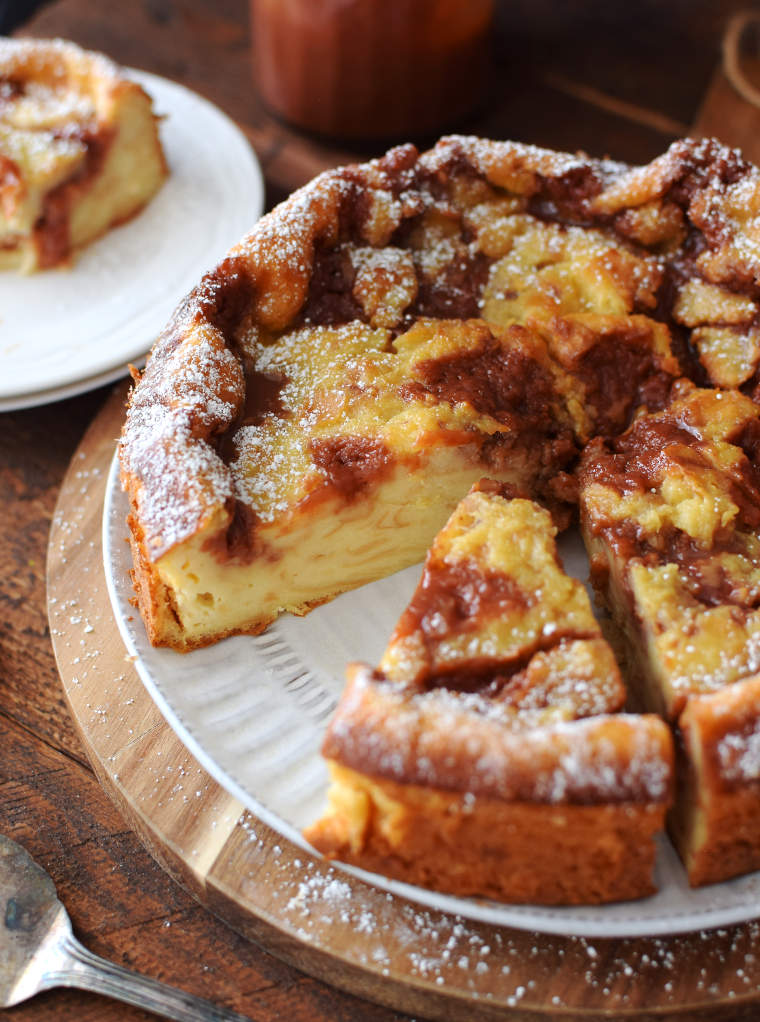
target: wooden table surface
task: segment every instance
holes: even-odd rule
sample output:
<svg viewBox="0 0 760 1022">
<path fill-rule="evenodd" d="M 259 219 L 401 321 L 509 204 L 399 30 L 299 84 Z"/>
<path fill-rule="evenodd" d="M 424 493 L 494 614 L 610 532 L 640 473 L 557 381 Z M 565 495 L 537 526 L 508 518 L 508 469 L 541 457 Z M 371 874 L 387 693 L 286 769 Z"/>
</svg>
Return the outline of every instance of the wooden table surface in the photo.
<svg viewBox="0 0 760 1022">
<path fill-rule="evenodd" d="M 65 401 L 0 414 L 0 830 L 20 842 L 50 871 L 81 940 L 93 951 L 266 1022 L 281 1018 L 326 1022 L 362 1018 L 368 1022 L 385 1022 L 402 1017 L 310 979 L 238 935 L 202 908 L 153 861 L 100 788 L 71 723 L 55 666 L 46 614 L 45 567 L 48 532 L 61 481 L 82 436 L 111 391 L 103 388 Z M 719 60 L 721 28 L 739 3 L 646 0 L 633 4 L 516 0 L 498 7 L 497 79 L 492 106 L 466 130 L 639 162 L 652 158 L 696 122 Z M 289 132 L 263 112 L 252 83 L 246 0 L 148 0 L 126 4 L 95 4 L 85 0 L 59 0 L 48 5 L 18 30 L 22 34 L 65 37 L 105 52 L 120 61 L 180 81 L 214 101 L 243 127 L 256 149 L 266 177 L 268 206 L 324 167 L 342 161 L 347 154 Z M 2 1015 L 18 1020 L 134 1020 L 150 1016 L 89 994 L 56 990 Z M 711 130 L 730 136 L 732 126 L 707 110 Z M 740 1008 L 723 1018 L 755 1017 Z"/>
</svg>

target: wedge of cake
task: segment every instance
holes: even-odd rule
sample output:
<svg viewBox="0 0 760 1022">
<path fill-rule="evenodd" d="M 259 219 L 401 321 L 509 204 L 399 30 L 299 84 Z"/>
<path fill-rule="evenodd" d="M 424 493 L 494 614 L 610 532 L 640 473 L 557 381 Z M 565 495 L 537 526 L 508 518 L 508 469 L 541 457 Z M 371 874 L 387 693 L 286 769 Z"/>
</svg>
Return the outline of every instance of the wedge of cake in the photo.
<svg viewBox="0 0 760 1022">
<path fill-rule="evenodd" d="M 663 412 L 642 416 L 621 437 L 594 441 L 586 448 L 580 471 L 581 521 L 592 564 L 592 580 L 625 636 L 630 666 L 641 704 L 662 714 L 676 730 L 680 757 L 679 790 L 669 825 L 693 885 L 711 882 L 760 868 L 760 698 L 760 408 L 738 391 L 705 390 L 684 382 L 677 387 L 673 404 Z"/>
<path fill-rule="evenodd" d="M 598 903 L 639 897 L 653 892 L 654 835 L 661 829 L 671 794 L 672 746 L 669 728 L 657 717 L 620 714 L 626 695 L 613 654 L 602 637 L 582 584 L 566 575 L 559 564 L 550 514 L 531 501 L 503 496 L 503 488 L 487 480 L 462 500 L 428 552 L 419 586 L 401 618 L 377 670 L 358 663 L 348 668 L 348 683 L 322 747 L 332 772 L 327 813 L 305 832 L 306 838 L 325 855 L 415 884 L 461 895 L 479 895 L 507 901 L 553 904 Z"/>
<path fill-rule="evenodd" d="M 62 40 L 0 39 L 0 268 L 29 272 L 67 263 L 74 251 L 141 210 L 162 184 L 168 172 L 149 95 L 107 58 Z"/>
</svg>

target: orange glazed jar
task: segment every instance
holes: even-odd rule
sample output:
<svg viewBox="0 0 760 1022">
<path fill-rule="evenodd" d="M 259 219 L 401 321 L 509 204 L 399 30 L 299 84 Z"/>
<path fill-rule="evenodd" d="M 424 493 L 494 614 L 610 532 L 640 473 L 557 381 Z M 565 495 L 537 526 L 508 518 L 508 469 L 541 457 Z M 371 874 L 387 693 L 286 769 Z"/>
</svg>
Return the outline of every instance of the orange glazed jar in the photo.
<svg viewBox="0 0 760 1022">
<path fill-rule="evenodd" d="M 262 100 L 271 111 L 294 126 L 329 137 L 348 140 L 403 139 L 429 136 L 452 128 L 482 102 L 488 75 L 493 0 L 250 0 L 254 71 Z"/>
</svg>

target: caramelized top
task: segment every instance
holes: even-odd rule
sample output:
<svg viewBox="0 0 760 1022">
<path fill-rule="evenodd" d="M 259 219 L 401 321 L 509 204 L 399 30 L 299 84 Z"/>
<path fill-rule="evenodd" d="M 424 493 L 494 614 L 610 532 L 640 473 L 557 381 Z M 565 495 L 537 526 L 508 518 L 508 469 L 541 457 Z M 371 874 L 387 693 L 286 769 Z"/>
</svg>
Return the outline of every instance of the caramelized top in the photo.
<svg viewBox="0 0 760 1022">
<path fill-rule="evenodd" d="M 673 750 L 670 729 L 654 715 L 603 714 L 582 719 L 569 719 L 544 711 L 542 717 L 518 715 L 507 706 L 482 697 L 440 688 L 416 694 L 379 676 L 363 665 L 349 667 L 347 687 L 327 732 L 322 751 L 326 757 L 370 776 L 457 792 L 467 797 L 481 796 L 528 803 L 571 804 L 669 802 L 672 797 Z"/>
<path fill-rule="evenodd" d="M 624 556 L 671 558 L 688 570 L 693 563 L 720 552 L 748 552 L 760 523 L 760 464 L 755 440 L 760 422 L 760 408 L 737 391 L 699 390 L 688 384 L 679 384 L 673 403 L 664 411 L 637 419 L 626 433 L 610 440 L 595 440 L 584 453 L 580 473 L 584 511 L 594 533 L 606 532 L 614 543 L 625 547 Z"/>
<path fill-rule="evenodd" d="M 548 513 L 530 500 L 503 497 L 486 479 L 463 498 L 429 550 L 418 587 L 398 623 L 379 666 L 386 677 L 423 691 L 442 686 L 452 691 L 476 692 L 521 711 L 550 707 L 572 717 L 619 710 L 626 696 L 616 663 L 603 640 L 583 585 L 563 572 L 554 541 L 556 530 Z"/>
</svg>

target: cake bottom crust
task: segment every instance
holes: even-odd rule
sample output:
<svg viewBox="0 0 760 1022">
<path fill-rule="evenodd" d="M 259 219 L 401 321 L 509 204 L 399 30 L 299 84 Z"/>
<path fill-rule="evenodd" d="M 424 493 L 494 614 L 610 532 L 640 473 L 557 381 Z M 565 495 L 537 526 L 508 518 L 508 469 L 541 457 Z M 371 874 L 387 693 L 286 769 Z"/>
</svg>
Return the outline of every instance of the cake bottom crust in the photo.
<svg viewBox="0 0 760 1022">
<path fill-rule="evenodd" d="M 662 804 L 551 805 L 508 802 L 371 778 L 332 762 L 329 812 L 304 833 L 307 840 L 323 855 L 412 884 L 460 896 L 482 896 L 513 903 L 556 904 L 597 904 L 641 898 L 654 892 L 655 833 L 663 827 L 665 808 Z"/>
<path fill-rule="evenodd" d="M 755 675 L 715 693 L 692 697 L 678 721 L 679 796 L 671 812 L 668 828 L 687 869 L 690 883 L 695 886 L 724 881 L 760 869 L 760 767 L 756 749 L 760 700 L 760 675 Z"/>
</svg>

